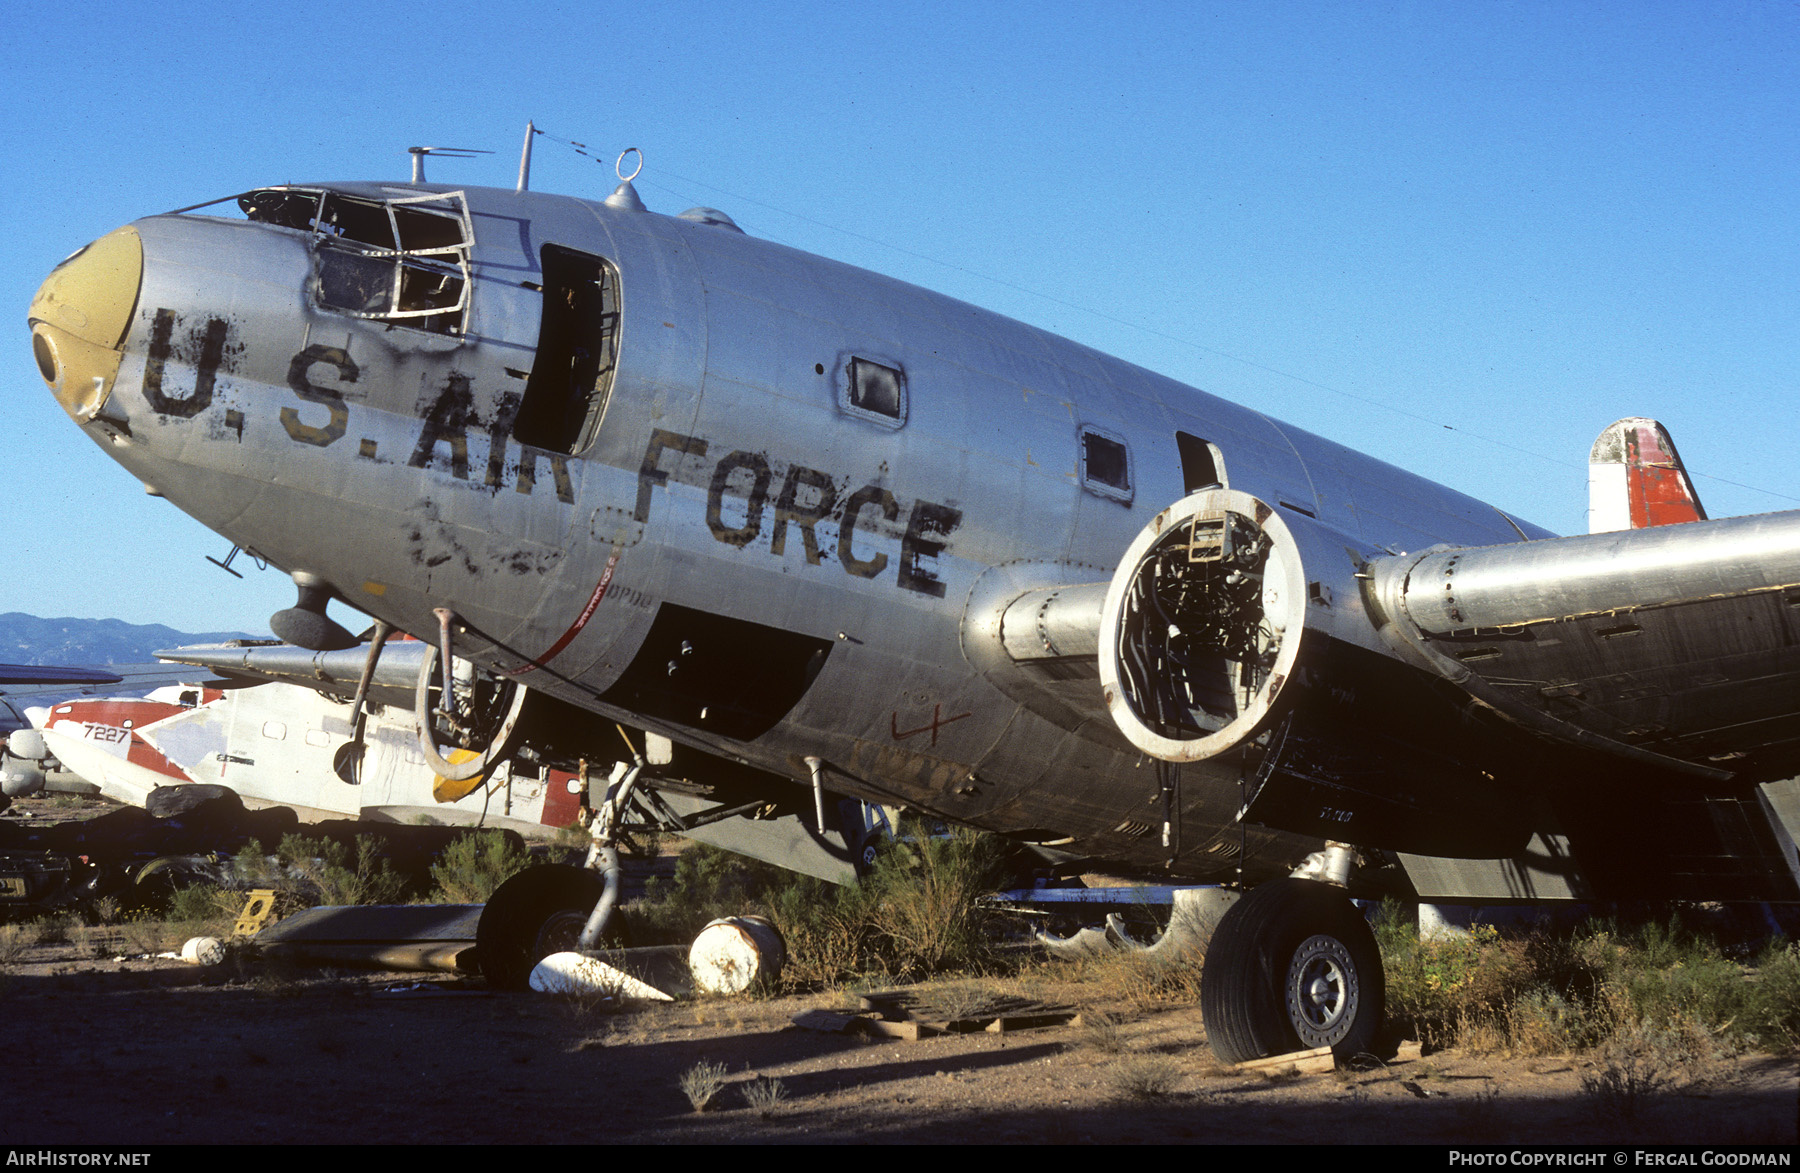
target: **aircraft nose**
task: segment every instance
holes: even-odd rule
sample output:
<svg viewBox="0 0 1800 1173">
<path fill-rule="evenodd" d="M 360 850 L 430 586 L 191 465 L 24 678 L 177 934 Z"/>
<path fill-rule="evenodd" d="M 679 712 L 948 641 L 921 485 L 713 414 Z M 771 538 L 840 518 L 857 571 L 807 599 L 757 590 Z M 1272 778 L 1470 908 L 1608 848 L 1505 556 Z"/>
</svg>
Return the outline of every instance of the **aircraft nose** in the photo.
<svg viewBox="0 0 1800 1173">
<path fill-rule="evenodd" d="M 142 243 L 137 231 L 127 225 L 82 248 L 54 269 L 35 294 L 29 310 L 33 352 L 39 371 L 59 403 L 77 421 L 89 420 L 105 403 L 120 365 L 124 340 L 135 308 L 144 268 Z"/>
</svg>

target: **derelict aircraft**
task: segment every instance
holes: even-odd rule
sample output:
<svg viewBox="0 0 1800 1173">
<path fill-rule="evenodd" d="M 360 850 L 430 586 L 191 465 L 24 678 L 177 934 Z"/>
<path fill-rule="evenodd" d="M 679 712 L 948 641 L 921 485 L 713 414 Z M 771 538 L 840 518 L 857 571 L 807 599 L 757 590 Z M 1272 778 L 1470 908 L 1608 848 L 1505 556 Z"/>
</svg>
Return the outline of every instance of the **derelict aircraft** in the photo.
<svg viewBox="0 0 1800 1173">
<path fill-rule="evenodd" d="M 365 704 L 414 704 L 427 757 L 443 777 L 473 777 L 508 747 L 591 780 L 596 822 L 609 835 L 646 810 L 673 827 L 730 820 L 746 838 L 825 841 L 825 794 L 891 803 L 1000 834 L 1067 872 L 1106 869 L 1252 886 L 1222 919 L 1207 954 L 1202 1003 L 1213 1048 L 1229 1061 L 1306 1046 L 1365 1049 L 1383 1010 L 1382 978 L 1372 935 L 1348 898 L 1397 891 L 1449 902 L 1591 898 L 1796 900 L 1800 731 L 1800 512 L 1559 537 L 1470 497 L 1237 405 L 968 304 L 744 234 L 723 212 L 652 213 L 626 177 L 603 203 L 528 190 L 530 130 L 517 190 L 374 181 L 282 184 L 176 213 L 139 219 L 80 250 L 50 273 L 29 310 L 37 365 L 69 417 L 150 491 L 294 576 L 299 600 L 270 621 L 284 641 L 318 653 L 303 676 Z M 380 654 L 394 628 L 442 650 L 394 672 Z M 335 596 L 379 621 L 362 645 L 324 612 Z M 529 938 L 545 914 L 515 899 L 516 933 Z M 259 649 L 229 649 L 236 671 L 255 676 Z"/>
</svg>

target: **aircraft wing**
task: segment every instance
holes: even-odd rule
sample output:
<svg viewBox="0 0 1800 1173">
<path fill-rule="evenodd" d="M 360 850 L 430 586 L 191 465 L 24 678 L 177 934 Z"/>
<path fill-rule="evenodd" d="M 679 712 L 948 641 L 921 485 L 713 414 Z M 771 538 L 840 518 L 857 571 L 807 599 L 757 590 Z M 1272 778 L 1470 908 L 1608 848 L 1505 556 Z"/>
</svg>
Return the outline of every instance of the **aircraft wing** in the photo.
<svg viewBox="0 0 1800 1173">
<path fill-rule="evenodd" d="M 1767 781 L 1800 772 L 1800 518 L 1799 511 L 1601 533 L 1483 548 L 1442 549 L 1370 562 L 1364 592 L 1372 616 L 1395 646 L 1502 714 L 1538 733 L 1714 780 Z"/>
<path fill-rule="evenodd" d="M 0 686 L 43 684 L 117 684 L 123 678 L 112 672 L 100 669 L 32 665 L 0 664 Z"/>
<path fill-rule="evenodd" d="M 0 736 L 32 726 L 24 714 L 26 707 L 48 706 L 76 698 L 113 695 L 142 695 L 163 686 L 193 683 L 211 683 L 190 668 L 163 663 L 114 665 L 93 668 L 0 664 Z"/>
</svg>

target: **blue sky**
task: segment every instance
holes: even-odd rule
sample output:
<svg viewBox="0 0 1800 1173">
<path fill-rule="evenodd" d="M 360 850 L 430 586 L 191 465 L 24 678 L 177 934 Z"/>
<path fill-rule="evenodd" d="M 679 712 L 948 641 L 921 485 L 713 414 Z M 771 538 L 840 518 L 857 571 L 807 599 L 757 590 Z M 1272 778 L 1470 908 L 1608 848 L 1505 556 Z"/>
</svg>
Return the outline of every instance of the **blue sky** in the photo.
<svg viewBox="0 0 1800 1173">
<path fill-rule="evenodd" d="M 434 181 L 511 186 L 525 120 L 607 157 L 635 145 L 646 155 L 638 189 L 654 211 L 720 206 L 751 233 L 911 280 L 1061 333 L 1468 491 L 1562 533 L 1585 529 L 1587 446 L 1620 415 L 1655 415 L 1669 426 L 1714 516 L 1800 507 L 1800 477 L 1790 456 L 1800 371 L 1800 8 L 1793 3 L 891 4 L 367 4 L 133 6 L 76 2 L 19 9 L 1 46 L 0 309 L 15 324 L 10 356 L 0 360 L 1 464 L 15 506 L 0 562 L 0 610 L 161 622 L 187 630 L 258 629 L 293 593 L 274 570 L 238 582 L 204 562 L 227 545 L 136 484 L 62 416 L 35 373 L 23 320 L 32 291 L 64 254 L 127 220 L 275 181 L 406 177 L 411 144 L 488 147 L 493 157 L 432 162 Z M 533 188 L 604 197 L 612 170 L 540 137 Z"/>
</svg>

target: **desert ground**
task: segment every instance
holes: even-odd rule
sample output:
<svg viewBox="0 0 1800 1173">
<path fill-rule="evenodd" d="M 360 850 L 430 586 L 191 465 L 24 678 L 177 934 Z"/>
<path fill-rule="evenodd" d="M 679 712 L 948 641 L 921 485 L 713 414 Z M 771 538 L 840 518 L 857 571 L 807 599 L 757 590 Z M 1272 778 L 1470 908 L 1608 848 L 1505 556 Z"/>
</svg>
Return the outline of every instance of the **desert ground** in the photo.
<svg viewBox="0 0 1800 1173">
<path fill-rule="evenodd" d="M 1795 1143 L 1800 1094 L 1794 1060 L 1761 1055 L 1724 1056 L 1665 1090 L 1610 1097 L 1587 1089 L 1601 1062 L 1591 1057 L 1508 1059 L 1444 1051 L 1311 1076 L 1245 1074 L 1219 1068 L 1209 1054 L 1196 1006 L 1144 1010 L 1095 1003 L 1090 988 L 1046 972 L 1005 982 L 1005 994 L 1084 1015 L 1061 1025 L 894 1042 L 808 1029 L 792 1021 L 809 1010 L 856 1008 L 851 992 L 743 1000 L 706 1000 L 621 1009 L 591 998 L 484 990 L 478 980 L 227 964 L 207 969 L 172 960 L 104 958 L 105 940 L 34 945 L 9 966 L 3 991 L 10 1070 L 0 1140 L 8 1144 L 93 1143 L 833 1143 L 856 1142 L 1117 1144 L 1122 1143 Z M 709 1110 L 697 1113 L 682 1088 L 683 1075 L 703 1063 L 723 1068 Z M 920 1001 L 949 1003 L 994 992 L 983 983 L 939 982 L 910 991 Z M 748 1099 L 777 1079 L 783 1094 L 776 1103 L 752 1106 Z"/>
<path fill-rule="evenodd" d="M 11 935 L 0 962 L 0 1003 L 9 1062 L 0 1144 L 830 1143 L 1081 1144 L 1179 1143 L 1334 1144 L 1792 1144 L 1800 1139 L 1800 1066 L 1792 1056 L 1722 1054 L 1672 1070 L 1622 1070 L 1602 1055 L 1515 1058 L 1421 1049 L 1394 1038 L 1357 1067 L 1312 1075 L 1225 1070 L 1210 1055 L 1197 1005 L 1146 1005 L 1054 962 L 1027 966 L 1018 978 L 938 981 L 903 989 L 925 1017 L 952 1018 L 1004 1003 L 1052 1022 L 1001 1033 L 956 1033 L 906 1041 L 816 1029 L 820 1011 L 857 1011 L 862 991 L 624 1006 L 595 997 L 489 991 L 478 978 L 339 969 L 260 959 L 240 949 L 212 968 L 148 954 L 179 942 L 181 931 L 158 925 L 115 924 Z M 86 806 L 58 799 L 24 802 L 8 818 L 84 818 Z M 718 1090 L 700 1112 L 682 1086 L 705 1064 Z"/>
</svg>

